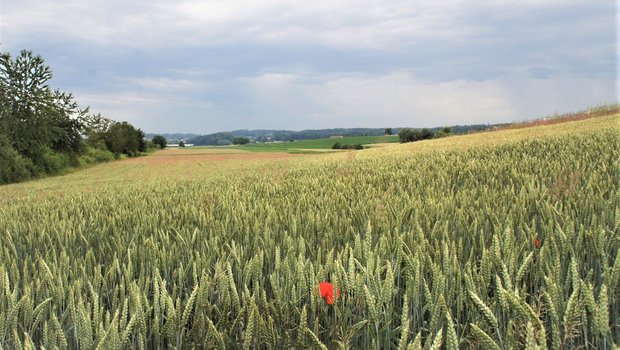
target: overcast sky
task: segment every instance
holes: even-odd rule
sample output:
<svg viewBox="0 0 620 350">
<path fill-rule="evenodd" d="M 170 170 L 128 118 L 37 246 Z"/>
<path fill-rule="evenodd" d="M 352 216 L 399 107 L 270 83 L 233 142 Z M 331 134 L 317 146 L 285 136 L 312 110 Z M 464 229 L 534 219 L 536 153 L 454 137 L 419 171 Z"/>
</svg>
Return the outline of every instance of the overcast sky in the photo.
<svg viewBox="0 0 620 350">
<path fill-rule="evenodd" d="M 167 0 L 0 0 L 0 51 L 15 54 L 26 48 L 42 56 L 55 74 L 51 86 L 73 93 L 79 103 L 112 119 L 128 121 L 148 132 L 182 132 L 205 133 L 236 129 L 295 129 L 345 127 L 427 127 L 457 124 L 508 122 L 540 117 L 551 113 L 573 111 L 617 100 L 617 8 L 614 0 L 482 0 L 471 1 L 431 0 L 318 0 L 308 1 L 270 0 L 171 1 Z"/>
</svg>

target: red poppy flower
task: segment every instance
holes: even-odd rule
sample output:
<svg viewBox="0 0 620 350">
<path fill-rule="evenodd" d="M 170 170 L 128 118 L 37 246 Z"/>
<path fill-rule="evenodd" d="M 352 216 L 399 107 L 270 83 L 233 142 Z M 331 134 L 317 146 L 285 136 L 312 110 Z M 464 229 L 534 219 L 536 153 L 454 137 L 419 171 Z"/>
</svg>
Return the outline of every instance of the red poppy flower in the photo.
<svg viewBox="0 0 620 350">
<path fill-rule="evenodd" d="M 538 249 L 540 246 L 540 241 L 539 239 L 535 239 L 534 242 L 535 247 Z"/>
<path fill-rule="evenodd" d="M 315 293 L 320 294 L 321 297 L 325 300 L 327 304 L 332 305 L 334 301 L 334 289 L 335 289 L 332 283 L 328 282 L 320 282 L 319 287 L 315 289 Z M 336 289 L 336 294 L 338 298 L 339 298 L 341 294 L 340 289 Z"/>
</svg>

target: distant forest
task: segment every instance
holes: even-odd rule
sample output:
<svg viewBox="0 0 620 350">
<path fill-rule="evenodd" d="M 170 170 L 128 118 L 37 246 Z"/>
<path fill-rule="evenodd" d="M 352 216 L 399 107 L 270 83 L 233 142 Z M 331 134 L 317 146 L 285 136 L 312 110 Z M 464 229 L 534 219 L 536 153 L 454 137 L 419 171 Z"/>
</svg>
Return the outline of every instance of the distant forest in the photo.
<svg viewBox="0 0 620 350">
<path fill-rule="evenodd" d="M 313 129 L 297 131 L 287 130 L 270 130 L 266 129 L 252 130 L 236 130 L 228 132 L 220 132 L 204 135 L 200 135 L 180 133 L 170 133 L 158 134 L 152 133 L 146 134 L 146 138 L 151 138 L 157 135 L 162 135 L 169 141 L 173 142 L 182 140 L 188 143 L 196 145 L 228 145 L 232 144 L 235 137 L 247 137 L 253 141 L 259 142 L 301 140 L 327 138 L 334 136 L 379 136 L 385 134 L 386 128 L 335 128 L 331 129 Z M 493 126 L 479 123 L 475 125 L 462 125 L 450 126 L 453 135 L 486 130 Z M 429 128 L 434 133 L 442 129 L 444 127 Z M 401 128 L 391 128 L 393 134 L 397 134 Z"/>
</svg>

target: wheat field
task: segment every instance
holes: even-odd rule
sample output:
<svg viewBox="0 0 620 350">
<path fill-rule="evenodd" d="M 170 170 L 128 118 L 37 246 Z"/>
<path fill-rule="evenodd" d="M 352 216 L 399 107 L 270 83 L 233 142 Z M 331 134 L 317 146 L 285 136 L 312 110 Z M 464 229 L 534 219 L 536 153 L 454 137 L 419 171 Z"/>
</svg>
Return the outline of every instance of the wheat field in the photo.
<svg viewBox="0 0 620 350">
<path fill-rule="evenodd" d="M 320 155 L 201 154 L 193 159 L 191 154 L 162 161 L 166 153 L 100 165 L 59 177 L 0 187 L 0 349 L 309 349 L 618 349 L 620 337 L 620 114 L 565 123 L 445 138 L 360 151 Z M 315 291 L 321 281 L 330 281 L 341 293 L 330 306 Z"/>
</svg>

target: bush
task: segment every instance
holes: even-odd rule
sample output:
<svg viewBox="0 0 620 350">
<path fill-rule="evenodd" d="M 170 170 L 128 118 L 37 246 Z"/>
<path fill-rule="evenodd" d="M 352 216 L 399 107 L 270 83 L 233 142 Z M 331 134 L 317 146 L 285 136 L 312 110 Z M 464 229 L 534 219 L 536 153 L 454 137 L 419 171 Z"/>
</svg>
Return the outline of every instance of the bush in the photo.
<svg viewBox="0 0 620 350">
<path fill-rule="evenodd" d="M 95 158 L 92 157 L 88 155 L 83 155 L 79 157 L 78 158 L 78 166 L 84 166 L 92 164 L 95 164 L 96 162 Z"/>
<path fill-rule="evenodd" d="M 420 132 L 421 136 L 421 140 L 422 138 L 424 140 L 433 138 L 433 133 L 430 129 L 426 128 L 423 128 Z"/>
<path fill-rule="evenodd" d="M 51 150 L 47 150 L 42 157 L 42 165 L 46 173 L 51 174 L 56 174 L 60 173 L 64 169 L 69 167 L 72 165 L 71 158 L 69 155 L 63 153 L 59 153 Z"/>
<path fill-rule="evenodd" d="M 334 143 L 331 148 L 334 149 L 351 149 L 360 150 L 364 148 L 361 144 L 356 144 L 352 145 L 342 144 L 338 142 Z"/>
<path fill-rule="evenodd" d="M 153 144 L 158 146 L 161 149 L 165 148 L 167 143 L 167 141 L 164 136 L 159 135 L 157 135 L 153 137 L 152 142 Z"/>
<path fill-rule="evenodd" d="M 108 150 L 88 147 L 85 154 L 80 157 L 86 164 L 100 163 L 110 161 L 115 159 L 114 154 Z"/>
<path fill-rule="evenodd" d="M 130 156 L 134 156 L 142 152 L 146 151 L 146 143 L 144 140 L 144 134 L 141 129 L 137 129 L 127 122 L 117 122 L 112 124 L 108 130 L 103 133 L 102 137 L 105 142 L 107 149 L 114 153 L 116 155 L 123 153 Z"/>
<path fill-rule="evenodd" d="M 401 143 L 412 142 L 420 140 L 422 137 L 421 132 L 415 129 L 404 128 L 406 129 L 402 129 L 398 132 L 399 140 Z"/>
<path fill-rule="evenodd" d="M 233 144 L 241 145 L 248 144 L 250 142 L 249 138 L 245 137 L 235 137 L 233 140 Z"/>
<path fill-rule="evenodd" d="M 413 142 L 420 140 L 432 139 L 434 136 L 433 132 L 429 128 L 424 128 L 420 130 L 407 128 L 403 128 L 398 133 L 400 143 Z"/>
<path fill-rule="evenodd" d="M 0 184 L 4 184 L 28 180 L 36 173 L 36 168 L 32 162 L 32 161 L 24 157 L 9 145 L 6 138 L 2 138 L 0 134 Z"/>
<path fill-rule="evenodd" d="M 449 136 L 452 134 L 452 129 L 449 127 L 445 127 L 435 133 L 434 137 L 436 138 L 440 138 L 444 137 Z"/>
</svg>

